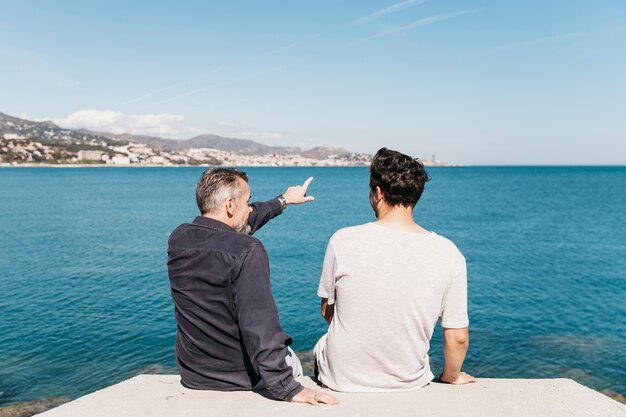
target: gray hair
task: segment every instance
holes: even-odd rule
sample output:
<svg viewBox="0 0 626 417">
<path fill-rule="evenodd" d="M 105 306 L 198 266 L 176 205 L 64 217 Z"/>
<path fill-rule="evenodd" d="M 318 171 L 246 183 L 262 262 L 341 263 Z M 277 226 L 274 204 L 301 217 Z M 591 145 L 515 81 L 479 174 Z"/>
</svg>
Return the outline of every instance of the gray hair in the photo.
<svg viewBox="0 0 626 417">
<path fill-rule="evenodd" d="M 239 179 L 248 182 L 248 177 L 246 173 L 233 168 L 211 168 L 204 171 L 196 187 L 196 199 L 199 210 L 203 214 L 216 212 L 221 204 L 229 198 L 234 198 L 237 202 L 242 195 L 243 191 Z"/>
</svg>

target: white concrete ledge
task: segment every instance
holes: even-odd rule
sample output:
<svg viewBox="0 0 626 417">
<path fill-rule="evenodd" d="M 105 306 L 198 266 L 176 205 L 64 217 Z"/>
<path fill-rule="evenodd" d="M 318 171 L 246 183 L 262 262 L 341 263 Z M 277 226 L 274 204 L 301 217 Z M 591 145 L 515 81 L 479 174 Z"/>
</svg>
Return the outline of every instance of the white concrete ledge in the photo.
<svg viewBox="0 0 626 417">
<path fill-rule="evenodd" d="M 568 379 L 482 379 L 476 384 L 457 386 L 433 383 L 420 390 L 400 393 L 364 394 L 332 393 L 342 401 L 338 406 L 314 406 L 272 400 L 254 392 L 225 392 L 192 390 L 182 387 L 178 375 L 140 375 L 123 382 L 62 405 L 38 415 L 44 417 L 205 417 L 280 417 L 284 416 L 397 417 L 407 416 L 452 417 L 527 417 L 538 416 L 599 417 L 626 416 L 626 406 Z M 315 387 L 314 383 L 309 377 L 297 379 L 306 386 Z"/>
</svg>

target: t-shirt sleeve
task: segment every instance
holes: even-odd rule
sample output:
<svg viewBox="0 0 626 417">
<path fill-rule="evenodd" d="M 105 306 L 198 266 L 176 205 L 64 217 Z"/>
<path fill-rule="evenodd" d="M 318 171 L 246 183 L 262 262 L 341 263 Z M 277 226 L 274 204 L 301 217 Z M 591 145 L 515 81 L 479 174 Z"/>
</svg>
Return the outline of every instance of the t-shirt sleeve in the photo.
<svg viewBox="0 0 626 417">
<path fill-rule="evenodd" d="M 464 258 L 461 254 L 461 259 L 460 264 L 455 273 L 444 295 L 440 317 L 442 328 L 464 328 L 469 326 L 467 307 L 467 272 L 466 263 Z"/>
<path fill-rule="evenodd" d="M 319 284 L 317 294 L 319 297 L 328 299 L 327 303 L 330 305 L 334 304 L 335 300 L 336 263 L 336 258 L 334 249 L 331 242 L 329 242 L 326 252 Z"/>
</svg>

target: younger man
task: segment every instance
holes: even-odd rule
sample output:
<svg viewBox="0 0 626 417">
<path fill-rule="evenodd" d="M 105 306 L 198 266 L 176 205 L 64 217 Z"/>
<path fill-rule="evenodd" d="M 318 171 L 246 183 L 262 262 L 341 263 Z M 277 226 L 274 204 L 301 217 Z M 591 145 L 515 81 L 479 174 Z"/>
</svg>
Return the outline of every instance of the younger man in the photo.
<svg viewBox="0 0 626 417">
<path fill-rule="evenodd" d="M 423 191 L 428 175 L 419 161 L 401 153 L 383 148 L 373 158 L 370 170 L 370 202 L 378 221 L 340 230 L 333 235 L 328 244 L 318 291 L 322 301 L 322 315 L 329 324 L 328 333 L 321 338 L 314 349 L 321 383 L 333 390 L 350 392 L 376 392 L 413 390 L 425 386 L 434 378 L 429 365 L 429 344 L 437 319 L 441 320 L 444 337 L 444 370 L 440 377 L 441 381 L 453 384 L 464 384 L 477 380 L 460 370 L 469 344 L 465 258 L 451 241 L 416 224 L 413 218 L 413 210 Z"/>
</svg>

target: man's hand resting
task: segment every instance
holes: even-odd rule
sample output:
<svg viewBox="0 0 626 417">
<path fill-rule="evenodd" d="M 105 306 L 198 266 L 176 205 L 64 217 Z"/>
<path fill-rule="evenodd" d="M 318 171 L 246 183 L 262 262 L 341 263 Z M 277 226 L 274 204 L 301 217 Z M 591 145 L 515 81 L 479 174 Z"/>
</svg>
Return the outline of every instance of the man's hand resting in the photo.
<svg viewBox="0 0 626 417">
<path fill-rule="evenodd" d="M 322 403 L 324 404 L 335 405 L 339 403 L 339 400 L 332 396 L 326 393 L 309 388 L 305 387 L 302 391 L 295 395 L 291 400 L 293 402 L 304 403 L 308 403 L 316 406 Z"/>
<path fill-rule="evenodd" d="M 307 202 L 313 201 L 315 197 L 306 195 L 307 189 L 309 185 L 312 181 L 314 177 L 310 177 L 301 185 L 289 187 L 283 194 L 283 198 L 284 197 L 287 204 L 301 204 Z"/>
<path fill-rule="evenodd" d="M 439 378 L 441 382 L 457 385 L 472 383 L 477 382 L 476 378 L 464 372 L 460 372 L 456 378 L 443 374 Z"/>
</svg>

